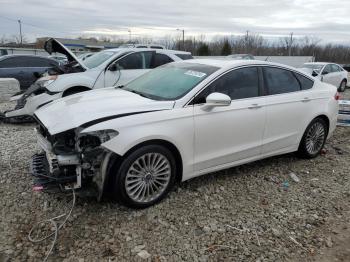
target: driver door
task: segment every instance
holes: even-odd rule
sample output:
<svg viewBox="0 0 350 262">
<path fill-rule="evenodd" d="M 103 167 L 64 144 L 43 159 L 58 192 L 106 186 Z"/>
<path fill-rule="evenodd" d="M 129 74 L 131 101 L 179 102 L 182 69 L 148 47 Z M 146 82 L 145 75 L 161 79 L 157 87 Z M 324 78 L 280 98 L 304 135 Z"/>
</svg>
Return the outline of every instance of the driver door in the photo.
<svg viewBox="0 0 350 262">
<path fill-rule="evenodd" d="M 151 67 L 152 58 L 154 51 L 145 51 L 141 52 L 135 52 L 127 55 L 119 59 L 113 63 L 105 70 L 104 81 L 104 86 L 107 87 L 119 85 L 124 85 L 136 78 L 149 71 Z"/>
<path fill-rule="evenodd" d="M 229 72 L 217 79 L 202 91 L 194 100 L 195 146 L 194 166 L 195 172 L 201 173 L 216 167 L 224 167 L 238 161 L 256 158 L 260 155 L 265 124 L 265 98 L 261 96 L 262 92 L 260 85 L 258 68 L 254 66 L 237 69 Z M 230 105 L 226 106 L 214 107 L 209 110 L 204 107 L 206 97 L 210 94 L 216 92 L 228 95 L 232 100 Z"/>
</svg>

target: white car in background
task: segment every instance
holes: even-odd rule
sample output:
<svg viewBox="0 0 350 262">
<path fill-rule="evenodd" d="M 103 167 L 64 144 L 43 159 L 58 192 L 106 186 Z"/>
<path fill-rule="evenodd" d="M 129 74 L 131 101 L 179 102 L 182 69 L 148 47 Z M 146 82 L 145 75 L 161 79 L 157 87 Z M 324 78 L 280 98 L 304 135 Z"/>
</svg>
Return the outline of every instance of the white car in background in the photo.
<svg viewBox="0 0 350 262">
<path fill-rule="evenodd" d="M 312 62 L 314 63 L 306 63 L 301 67 L 305 71 L 310 71 L 308 72 L 312 74 L 312 76 L 316 77 L 322 81 L 333 85 L 337 87 L 339 92 L 344 92 L 346 88 L 348 81 L 348 72 L 341 67 L 340 65 L 332 63 Z"/>
<path fill-rule="evenodd" d="M 61 53 L 67 56 L 69 63 L 64 67 L 69 68 L 66 73 L 50 75 L 41 78 L 23 94 L 16 97 L 12 100 L 19 100 L 15 109 L 4 113 L 6 118 L 25 116 L 32 116 L 35 111 L 42 106 L 57 99 L 88 90 L 116 86 L 120 86 L 124 85 L 148 71 L 161 65 L 175 61 L 183 60 L 182 56 L 192 56 L 189 52 L 170 50 L 142 48 L 121 48 L 105 50 L 97 53 L 87 58 L 83 61 L 78 59 L 72 52 L 55 39 L 49 39 L 45 45 L 45 49 L 49 54 L 54 53 Z"/>
<path fill-rule="evenodd" d="M 60 184 L 62 188 L 86 188 L 90 184 L 98 185 L 99 199 L 107 188 L 122 204 L 140 208 L 149 206 L 164 198 L 176 181 L 184 181 L 194 177 L 272 156 L 297 151 L 302 157 L 312 158 L 317 156 L 336 127 L 339 97 L 336 88 L 311 77 L 294 68 L 267 62 L 252 60 L 222 60 L 200 59 L 172 63 L 159 67 L 136 79 L 123 87 L 107 88 L 83 93 L 61 99 L 41 108 L 34 113 L 38 124 L 38 142 L 44 152 L 34 156 L 32 162 L 32 174 L 36 177 L 37 185 L 44 188 L 53 185 Z"/>
</svg>

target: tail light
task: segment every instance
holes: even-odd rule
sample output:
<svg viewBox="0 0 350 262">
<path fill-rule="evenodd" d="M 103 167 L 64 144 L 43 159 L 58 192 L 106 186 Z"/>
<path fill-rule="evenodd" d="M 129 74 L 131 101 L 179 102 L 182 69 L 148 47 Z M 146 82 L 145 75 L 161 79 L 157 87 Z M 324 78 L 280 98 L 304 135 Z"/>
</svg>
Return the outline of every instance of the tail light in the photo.
<svg viewBox="0 0 350 262">
<path fill-rule="evenodd" d="M 334 94 L 334 99 L 338 101 L 340 99 L 340 95 L 337 91 L 335 95 Z"/>
</svg>

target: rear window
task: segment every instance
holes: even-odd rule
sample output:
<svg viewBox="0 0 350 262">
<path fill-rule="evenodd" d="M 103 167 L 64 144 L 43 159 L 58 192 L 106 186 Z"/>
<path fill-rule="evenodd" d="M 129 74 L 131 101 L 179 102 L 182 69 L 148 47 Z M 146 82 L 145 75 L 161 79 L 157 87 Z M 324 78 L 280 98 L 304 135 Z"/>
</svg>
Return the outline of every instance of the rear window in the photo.
<svg viewBox="0 0 350 262">
<path fill-rule="evenodd" d="M 175 54 L 175 55 L 183 60 L 186 60 L 193 59 L 193 56 L 190 54 Z"/>
<path fill-rule="evenodd" d="M 158 53 L 157 52 L 154 56 L 154 60 L 153 63 L 152 68 L 156 68 L 157 67 L 168 63 L 173 62 L 173 59 L 172 59 L 166 55 Z"/>
<path fill-rule="evenodd" d="M 284 69 L 279 68 L 267 67 L 263 67 L 265 85 L 267 89 L 267 93 L 270 95 L 280 94 L 298 91 L 300 91 L 300 86 L 298 81 L 292 72 Z"/>
<path fill-rule="evenodd" d="M 314 83 L 312 80 L 306 77 L 301 75 L 302 74 L 295 73 L 295 75 L 299 82 L 302 90 L 312 89 L 311 88 L 313 87 Z"/>
</svg>

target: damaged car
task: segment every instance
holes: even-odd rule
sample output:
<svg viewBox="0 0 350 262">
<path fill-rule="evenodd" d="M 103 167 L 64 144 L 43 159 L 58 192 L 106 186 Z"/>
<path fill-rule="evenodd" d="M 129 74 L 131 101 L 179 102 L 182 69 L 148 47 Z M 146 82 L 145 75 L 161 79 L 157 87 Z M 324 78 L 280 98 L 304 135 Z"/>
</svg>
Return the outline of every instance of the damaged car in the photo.
<svg viewBox="0 0 350 262">
<path fill-rule="evenodd" d="M 37 136 L 42 152 L 33 156 L 30 172 L 35 176 L 35 185 L 44 190 L 49 187 L 58 185 L 63 189 L 74 189 L 95 188 L 99 200 L 107 192 L 124 205 L 136 208 L 145 208 L 158 202 L 166 196 L 177 181 L 184 181 L 194 177 L 276 155 L 294 152 L 305 158 L 313 158 L 318 155 L 336 127 L 339 97 L 335 87 L 317 80 L 297 69 L 273 63 L 253 60 L 219 60 L 202 59 L 174 62 L 157 68 L 123 86 L 95 90 L 60 99 L 36 111 L 34 116 L 38 123 Z"/>
<path fill-rule="evenodd" d="M 67 48 L 55 39 L 49 39 L 45 44 L 45 49 L 49 54 L 56 53 L 64 54 L 68 58 L 68 63 L 57 69 L 51 70 L 43 77 L 39 79 L 23 94 L 16 96 L 11 100 L 17 100 L 17 104 L 14 110 L 5 112 L 5 118 L 13 118 L 27 116 L 31 117 L 38 108 L 59 98 L 70 96 L 70 95 L 94 89 L 108 87 L 118 85 L 124 85 L 132 80 L 154 68 L 170 62 L 182 60 L 181 55 L 190 55 L 189 52 L 170 50 L 159 50 L 144 48 L 122 48 L 110 49 L 99 52 L 87 58 L 83 61 L 79 59 Z"/>
</svg>

